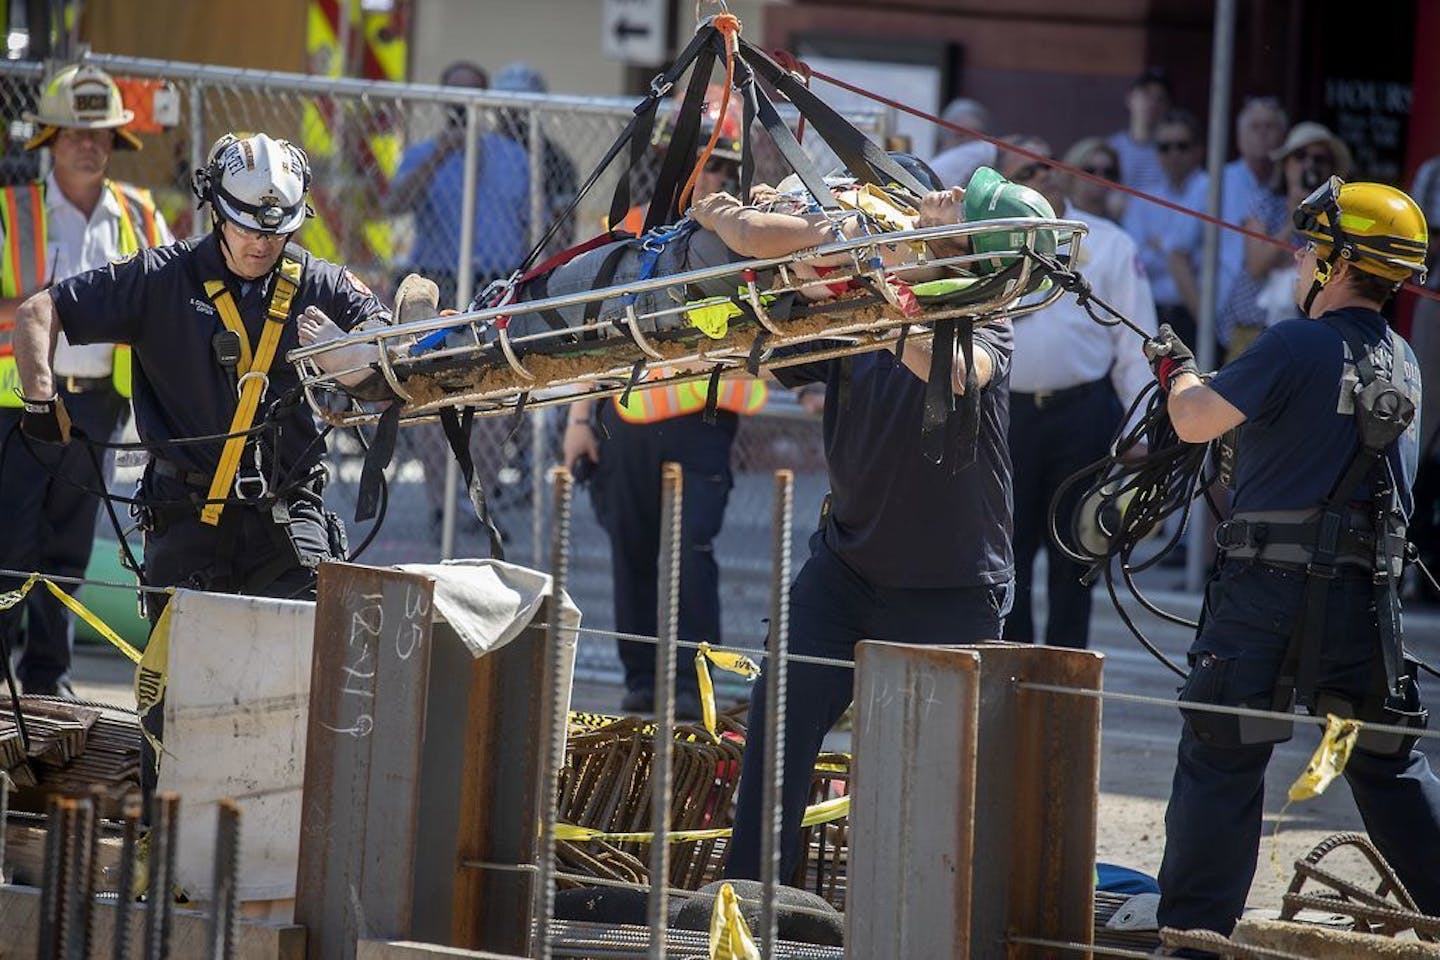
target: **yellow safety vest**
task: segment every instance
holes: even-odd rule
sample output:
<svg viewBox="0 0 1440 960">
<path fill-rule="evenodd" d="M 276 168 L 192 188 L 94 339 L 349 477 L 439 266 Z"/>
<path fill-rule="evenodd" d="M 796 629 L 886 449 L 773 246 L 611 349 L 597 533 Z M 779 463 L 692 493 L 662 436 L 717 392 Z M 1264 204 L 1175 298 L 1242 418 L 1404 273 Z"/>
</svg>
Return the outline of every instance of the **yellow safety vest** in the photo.
<svg viewBox="0 0 1440 960">
<path fill-rule="evenodd" d="M 617 412 L 622 420 L 631 423 L 653 423 L 702 411 L 706 406 L 708 381 L 691 382 L 633 390 L 623 404 L 619 395 L 614 400 Z M 765 383 L 753 378 L 743 377 L 723 380 L 718 385 L 717 408 L 730 411 L 743 416 L 753 415 L 763 408 L 769 394 Z"/>
<path fill-rule="evenodd" d="M 26 296 L 50 285 L 50 265 L 47 260 L 48 240 L 44 182 L 35 182 L 0 189 L 0 228 L 4 235 L 4 245 L 0 262 L 0 297 L 10 298 Z M 149 191 L 107 180 L 104 187 L 114 196 L 121 212 L 118 233 L 118 246 L 121 257 L 130 256 L 143 247 L 158 247 L 163 241 L 154 203 Z M 0 321 L 0 407 L 19 407 L 21 403 L 18 374 L 13 355 L 13 321 Z M 129 345 L 116 345 L 112 376 L 116 391 L 128 398 L 132 391 L 131 355 Z"/>
</svg>

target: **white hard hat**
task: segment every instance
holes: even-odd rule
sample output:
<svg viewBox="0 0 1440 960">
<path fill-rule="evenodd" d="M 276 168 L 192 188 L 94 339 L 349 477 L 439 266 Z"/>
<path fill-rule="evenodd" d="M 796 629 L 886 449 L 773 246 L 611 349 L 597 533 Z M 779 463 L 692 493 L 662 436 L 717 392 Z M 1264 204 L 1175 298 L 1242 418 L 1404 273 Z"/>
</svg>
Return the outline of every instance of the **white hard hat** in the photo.
<svg viewBox="0 0 1440 960">
<path fill-rule="evenodd" d="M 309 161 L 303 150 L 287 141 L 273 139 L 264 133 L 243 137 L 226 133 L 211 146 L 206 168 L 196 172 L 195 190 L 201 200 L 210 204 L 215 215 L 252 231 L 276 234 L 294 233 L 312 213 L 306 201 L 310 179 Z"/>
<path fill-rule="evenodd" d="M 42 85 L 36 111 L 23 113 L 23 120 L 42 126 L 26 145 L 26 149 L 34 149 L 47 143 L 60 128 L 95 129 L 115 129 L 117 147 L 140 150 L 141 143 L 136 135 L 122 128 L 134 119 L 134 112 L 124 108 L 119 87 L 106 72 L 90 64 L 73 64 L 60 70 L 46 79 Z"/>
</svg>

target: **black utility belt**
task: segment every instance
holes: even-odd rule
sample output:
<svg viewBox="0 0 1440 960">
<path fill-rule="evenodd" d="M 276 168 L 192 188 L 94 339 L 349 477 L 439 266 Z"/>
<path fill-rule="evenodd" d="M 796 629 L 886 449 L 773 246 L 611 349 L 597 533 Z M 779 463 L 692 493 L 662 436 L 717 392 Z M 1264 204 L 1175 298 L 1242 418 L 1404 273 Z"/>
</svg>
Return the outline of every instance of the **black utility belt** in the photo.
<svg viewBox="0 0 1440 960">
<path fill-rule="evenodd" d="M 71 395 L 104 391 L 114 391 L 114 381 L 111 375 L 96 377 L 82 377 L 56 374 L 54 378 L 59 391 Z"/>
<path fill-rule="evenodd" d="M 1279 566 L 1304 568 L 1313 561 L 1321 536 L 1321 528 L 1318 511 L 1277 510 L 1273 511 L 1245 511 L 1217 525 L 1214 536 L 1215 545 L 1230 559 L 1254 559 Z M 1346 511 L 1341 521 L 1344 525 L 1334 537 L 1334 565 L 1373 570 L 1377 551 L 1374 527 L 1367 512 L 1352 509 Z"/>
<path fill-rule="evenodd" d="M 1057 390 L 1041 390 L 1030 392 L 1012 391 L 1010 395 L 1012 403 L 1018 401 L 1031 403 L 1036 409 L 1040 409 L 1078 400 L 1108 385 L 1108 378 L 1103 377 L 1096 380 Z"/>
</svg>

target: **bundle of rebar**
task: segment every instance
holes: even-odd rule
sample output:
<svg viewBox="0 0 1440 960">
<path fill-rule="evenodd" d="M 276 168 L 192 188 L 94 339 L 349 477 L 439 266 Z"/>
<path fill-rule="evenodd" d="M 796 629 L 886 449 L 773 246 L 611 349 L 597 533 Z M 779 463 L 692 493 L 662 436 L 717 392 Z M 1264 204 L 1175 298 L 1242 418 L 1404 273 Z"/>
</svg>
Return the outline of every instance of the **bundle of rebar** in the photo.
<svg viewBox="0 0 1440 960">
<path fill-rule="evenodd" d="M 89 793 L 94 788 L 100 788 L 105 798 L 99 815 L 106 817 L 118 817 L 120 800 L 139 786 L 140 736 L 138 719 L 132 710 L 110 705 L 22 695 L 19 703 L 31 744 L 26 751 L 8 699 L 0 701 L 0 769 L 7 771 L 21 790 L 15 809 L 43 811 L 46 795 L 78 796 Z"/>
</svg>

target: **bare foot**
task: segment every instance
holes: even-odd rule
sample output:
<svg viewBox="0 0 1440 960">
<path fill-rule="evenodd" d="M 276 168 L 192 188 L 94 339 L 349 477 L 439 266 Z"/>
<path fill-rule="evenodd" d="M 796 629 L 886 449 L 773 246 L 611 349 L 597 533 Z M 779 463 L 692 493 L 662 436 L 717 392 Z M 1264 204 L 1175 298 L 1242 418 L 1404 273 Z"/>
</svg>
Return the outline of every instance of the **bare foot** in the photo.
<svg viewBox="0 0 1440 960">
<path fill-rule="evenodd" d="M 369 366 L 378 359 L 378 347 L 367 342 L 325 351 L 313 358 L 322 371 L 337 375 L 337 380 L 343 385 L 349 387 L 357 386 L 373 375 Z M 302 346 L 310 346 L 327 342 L 342 337 L 344 333 L 325 313 L 315 306 L 309 306 L 297 321 L 298 338 Z"/>
</svg>

